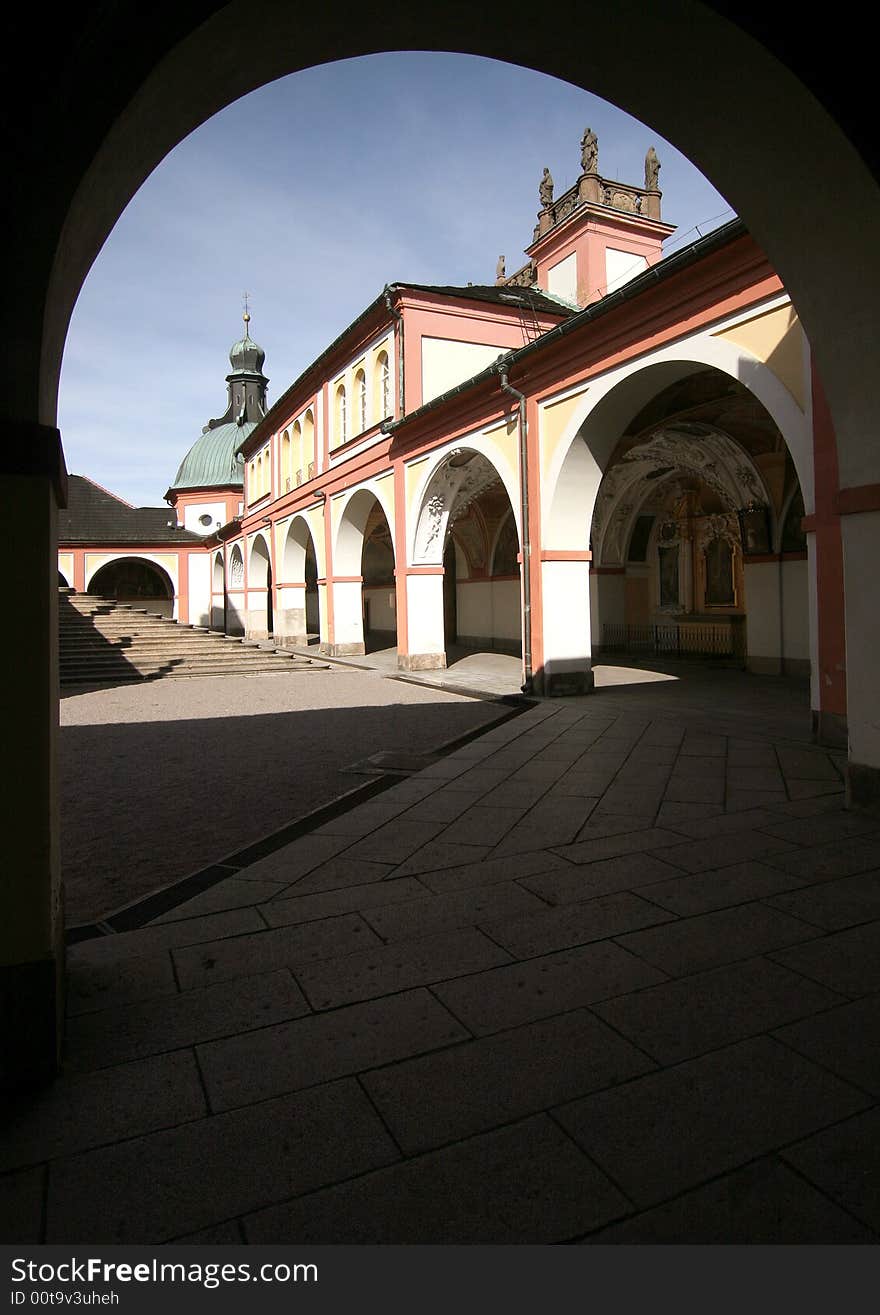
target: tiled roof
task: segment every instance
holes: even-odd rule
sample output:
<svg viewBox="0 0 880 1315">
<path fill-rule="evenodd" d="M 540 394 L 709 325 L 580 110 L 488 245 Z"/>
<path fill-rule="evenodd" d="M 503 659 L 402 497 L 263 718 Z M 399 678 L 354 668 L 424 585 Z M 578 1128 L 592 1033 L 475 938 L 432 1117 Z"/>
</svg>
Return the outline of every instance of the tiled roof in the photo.
<svg viewBox="0 0 880 1315">
<path fill-rule="evenodd" d="M 85 477 L 70 474 L 67 507 L 59 512 L 59 544 L 84 543 L 96 544 L 177 543 L 202 542 L 201 535 L 174 527 L 175 514 L 170 507 L 134 507 Z"/>
<path fill-rule="evenodd" d="M 464 286 L 424 285 L 406 283 L 397 285 L 402 289 L 410 289 L 487 302 L 503 306 L 531 309 L 567 317 L 576 313 L 575 309 L 552 297 L 540 289 L 501 285 L 472 285 Z"/>
</svg>

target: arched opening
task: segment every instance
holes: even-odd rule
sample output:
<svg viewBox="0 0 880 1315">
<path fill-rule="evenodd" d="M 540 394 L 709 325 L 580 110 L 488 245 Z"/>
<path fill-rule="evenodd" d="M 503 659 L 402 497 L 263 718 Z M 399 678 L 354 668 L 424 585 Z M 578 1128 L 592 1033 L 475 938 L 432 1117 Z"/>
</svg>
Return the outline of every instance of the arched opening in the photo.
<svg viewBox="0 0 880 1315">
<path fill-rule="evenodd" d="M 70 588 L 69 582 L 61 571 L 59 569 L 58 574 L 58 588 Z"/>
<path fill-rule="evenodd" d="M 317 559 L 313 534 L 305 516 L 297 516 L 290 522 L 285 541 L 282 562 L 282 577 L 278 584 L 278 606 L 275 621 L 275 638 L 284 647 L 300 647 L 316 641 L 320 637 L 321 627 Z"/>
<path fill-rule="evenodd" d="M 240 543 L 234 543 L 229 553 L 228 566 L 228 578 L 226 588 L 226 623 L 225 630 L 227 634 L 239 636 L 245 634 L 246 622 L 246 605 L 244 560 Z"/>
<path fill-rule="evenodd" d="M 266 538 L 261 534 L 257 534 L 251 546 L 248 568 L 247 589 L 247 619 L 246 632 L 248 639 L 265 640 L 273 637 L 274 625 L 274 616 L 271 553 Z"/>
<path fill-rule="evenodd" d="M 522 658 L 522 621 L 519 540 L 510 494 L 497 468 L 480 450 L 463 447 L 449 452 L 436 468 L 423 491 L 415 539 L 414 560 L 417 564 L 443 566 L 440 587 L 431 584 L 431 576 L 424 576 L 410 619 L 410 652 L 418 652 L 419 634 L 443 636 L 442 665 L 448 666 L 479 653 L 494 652 Z"/>
<path fill-rule="evenodd" d="M 786 434 L 754 388 L 716 367 L 678 361 L 645 367 L 612 386 L 584 421 L 564 460 L 547 522 L 556 545 L 590 550 L 589 578 L 569 600 L 589 596 L 589 616 L 582 621 L 594 661 L 621 657 L 655 663 L 690 658 L 722 660 L 757 673 L 809 677 L 811 666 L 807 540 L 789 509 L 805 505 L 798 466 L 811 493 L 812 467 L 798 428 Z M 565 628 L 559 616 L 545 615 L 545 625 L 552 634 Z"/>
<path fill-rule="evenodd" d="M 347 503 L 341 515 L 333 555 L 333 588 L 334 640 L 330 647 L 335 655 L 386 652 L 389 660 L 396 659 L 397 623 L 394 573 L 395 565 L 393 538 L 385 508 L 376 493 L 366 487 L 357 491 Z"/>
<path fill-rule="evenodd" d="M 145 558 L 137 557 L 126 557 L 113 560 L 96 570 L 87 581 L 87 592 L 106 598 L 139 606 L 147 606 L 147 610 L 169 617 L 173 615 L 174 605 L 174 586 L 167 572 L 159 565 Z"/>
<path fill-rule="evenodd" d="M 212 566 L 211 591 L 211 628 L 222 632 L 226 631 L 226 620 L 227 602 L 223 556 L 222 551 L 218 551 L 213 557 Z"/>
</svg>

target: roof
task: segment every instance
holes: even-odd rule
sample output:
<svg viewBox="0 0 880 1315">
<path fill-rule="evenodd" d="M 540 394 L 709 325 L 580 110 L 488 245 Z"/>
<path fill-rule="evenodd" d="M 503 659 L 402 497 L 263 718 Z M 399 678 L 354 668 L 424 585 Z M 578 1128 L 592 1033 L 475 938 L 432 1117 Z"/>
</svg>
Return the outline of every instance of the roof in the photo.
<svg viewBox="0 0 880 1315">
<path fill-rule="evenodd" d="M 241 488 L 243 484 L 243 469 L 236 459 L 236 449 L 246 440 L 259 422 L 245 420 L 240 424 L 235 420 L 205 430 L 196 441 L 185 456 L 169 489 L 211 488 L 226 487 Z"/>
<path fill-rule="evenodd" d="M 547 293 L 528 288 L 489 285 L 451 286 L 396 282 L 390 284 L 309 364 L 272 405 L 261 423 L 271 416 L 273 422 L 285 412 L 288 401 L 311 375 L 330 358 L 349 335 L 381 307 L 387 295 L 403 293 L 409 290 L 433 293 L 437 295 L 490 302 L 500 306 L 518 309 L 532 309 L 557 315 L 564 320 L 573 317 L 576 313 L 573 308 L 551 297 Z M 251 431 L 240 437 L 236 447 L 241 451 Z"/>
<path fill-rule="evenodd" d="M 537 288 L 502 285 L 469 285 L 465 287 L 438 285 L 421 285 L 409 283 L 393 285 L 398 288 L 432 293 L 448 296 L 487 302 L 498 305 L 532 309 L 562 316 L 571 316 L 577 309 L 551 296 L 547 292 Z"/>
<path fill-rule="evenodd" d="M 67 508 L 59 511 L 58 539 L 60 544 L 81 543 L 97 544 L 176 543 L 202 543 L 202 536 L 173 526 L 174 515 L 168 507 L 135 507 L 83 476 L 70 475 Z"/>
</svg>

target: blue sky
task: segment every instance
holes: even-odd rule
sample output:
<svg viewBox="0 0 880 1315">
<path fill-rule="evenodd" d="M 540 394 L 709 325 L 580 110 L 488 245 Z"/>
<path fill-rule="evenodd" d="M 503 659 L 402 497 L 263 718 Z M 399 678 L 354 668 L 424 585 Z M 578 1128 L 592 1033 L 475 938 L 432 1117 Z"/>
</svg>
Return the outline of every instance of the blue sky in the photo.
<svg viewBox="0 0 880 1315">
<path fill-rule="evenodd" d="M 651 129 L 599 98 L 543 74 L 476 57 L 423 53 L 377 55 L 325 65 L 274 82 L 228 107 L 186 138 L 152 174 L 124 212 L 86 279 L 71 322 L 61 376 L 59 418 L 69 471 L 89 476 L 137 505 L 159 505 L 181 461 L 208 419 L 224 411 L 229 347 L 241 335 L 242 291 L 251 294 L 251 334 L 265 349 L 270 403 L 389 282 L 493 283 L 497 256 L 504 252 L 509 272 L 522 265 L 538 209 L 538 185 L 544 164 L 550 167 L 558 196 L 580 173 L 580 138 L 587 124 L 598 134 L 601 175 L 640 184 L 645 152 L 653 143 L 662 163 L 663 217 L 680 228 L 664 249 L 671 250 L 733 216 L 726 201 L 684 156 Z"/>
</svg>

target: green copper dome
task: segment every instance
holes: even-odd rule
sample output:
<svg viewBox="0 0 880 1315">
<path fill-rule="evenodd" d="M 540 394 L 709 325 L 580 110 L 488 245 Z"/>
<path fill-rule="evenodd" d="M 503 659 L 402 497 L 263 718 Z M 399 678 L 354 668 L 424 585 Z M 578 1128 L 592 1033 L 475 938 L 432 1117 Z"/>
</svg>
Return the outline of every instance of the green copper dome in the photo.
<svg viewBox="0 0 880 1315">
<path fill-rule="evenodd" d="M 221 417 L 210 420 L 181 463 L 174 481 L 167 491 L 222 488 L 243 488 L 243 468 L 236 459 L 236 451 L 247 439 L 267 412 L 266 391 L 268 380 L 262 372 L 265 355 L 263 349 L 250 338 L 248 330 L 249 315 L 244 313 L 245 335 L 231 347 L 229 355 L 232 371 L 226 378 L 228 394 L 226 411 Z"/>
<path fill-rule="evenodd" d="M 233 421 L 208 430 L 199 437 L 183 459 L 171 488 L 178 489 L 243 486 L 243 467 L 238 464 L 234 451 L 255 428 L 257 422 L 246 421 L 240 425 Z"/>
</svg>

